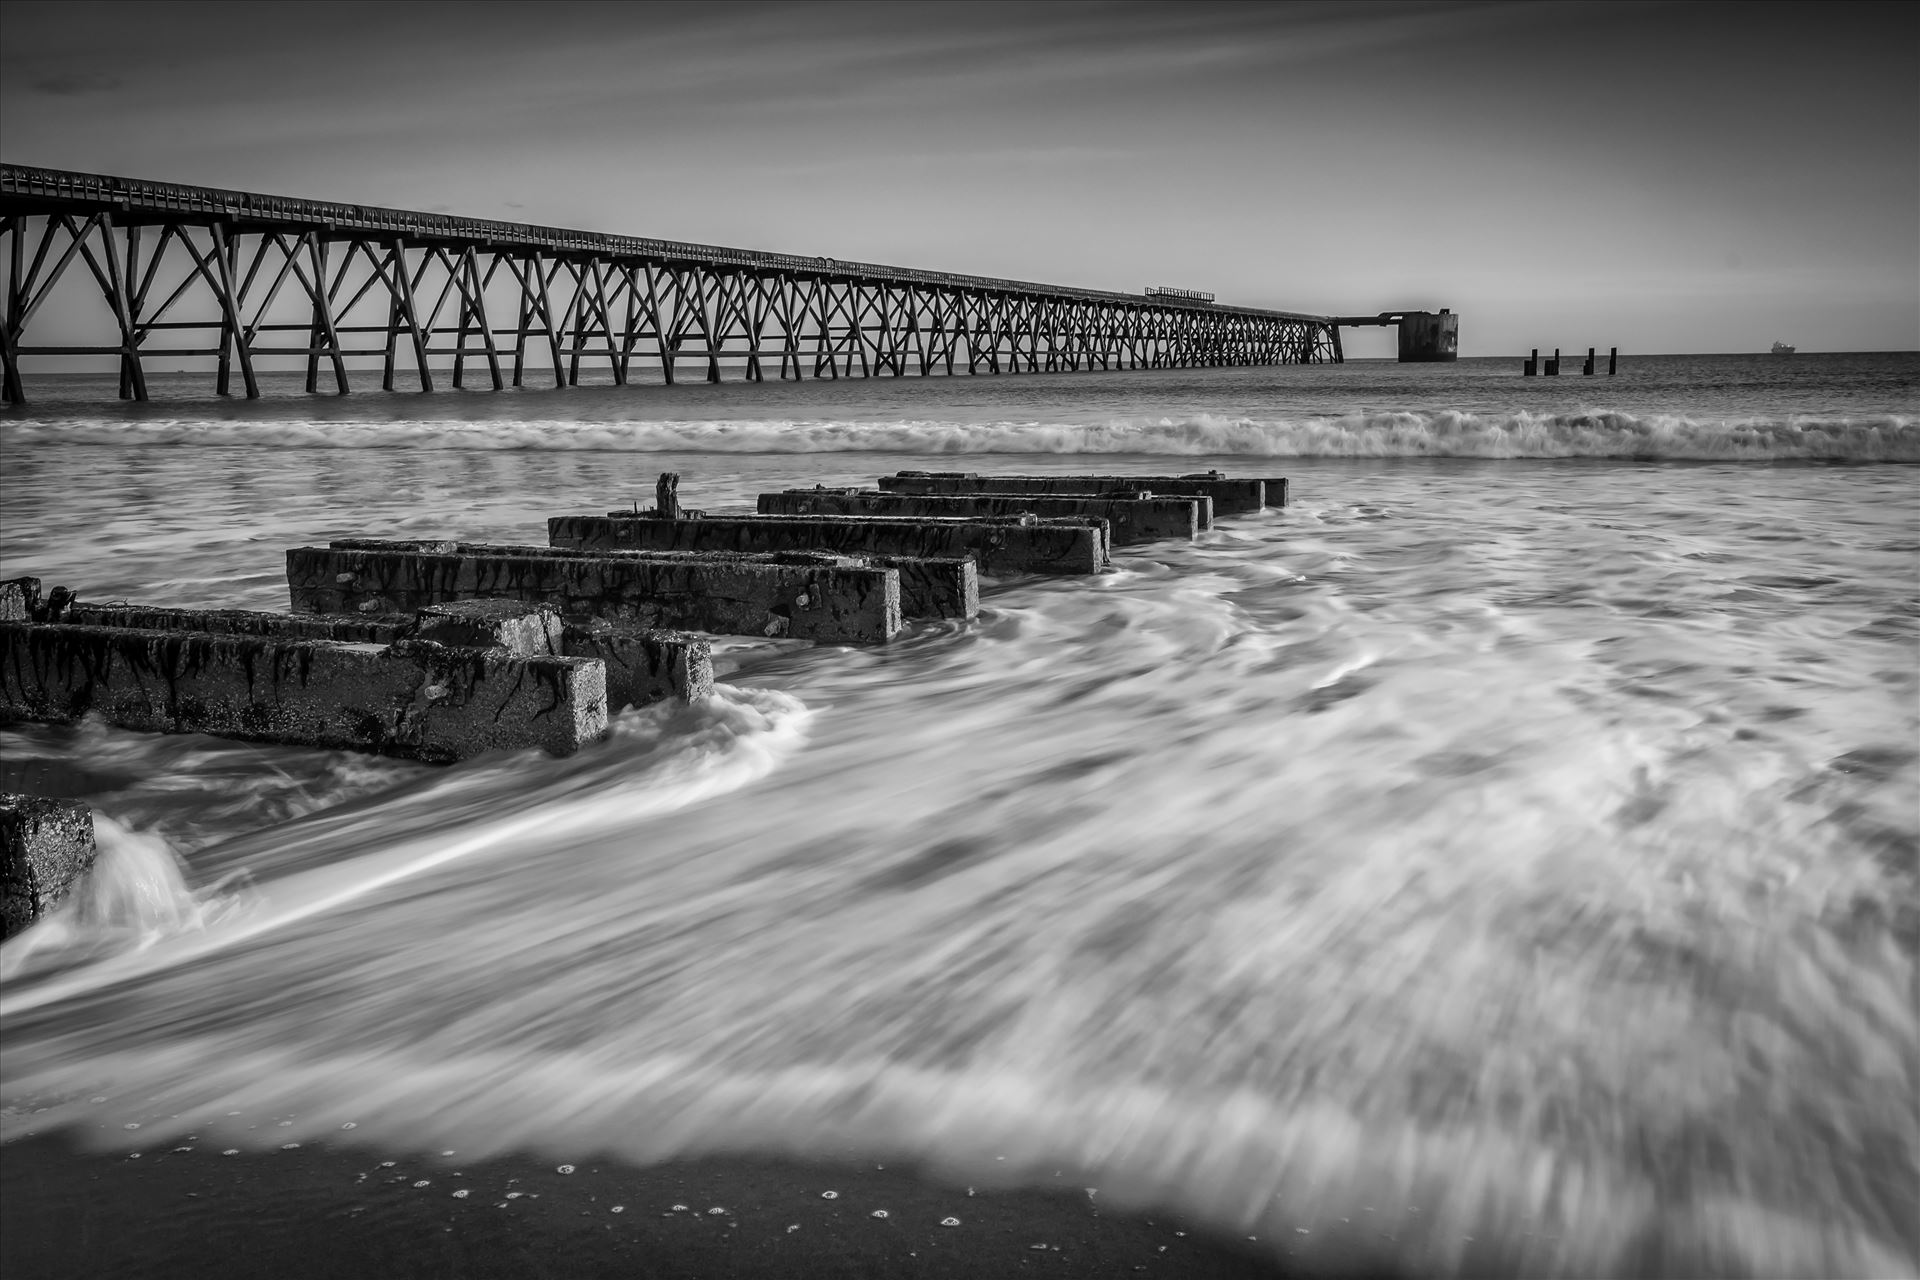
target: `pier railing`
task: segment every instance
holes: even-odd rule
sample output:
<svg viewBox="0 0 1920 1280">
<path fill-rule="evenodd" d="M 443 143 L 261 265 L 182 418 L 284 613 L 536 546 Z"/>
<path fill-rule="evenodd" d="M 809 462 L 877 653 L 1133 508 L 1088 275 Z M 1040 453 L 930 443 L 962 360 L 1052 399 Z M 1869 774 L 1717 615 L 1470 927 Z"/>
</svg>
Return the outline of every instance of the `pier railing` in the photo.
<svg viewBox="0 0 1920 1280">
<path fill-rule="evenodd" d="M 689 375 L 719 382 L 723 364 L 748 378 L 857 377 L 1338 362 L 1342 351 L 1330 317 L 1214 304 L 1198 305 L 1193 293 L 1125 293 L 8 165 L 0 167 L 0 227 L 8 269 L 3 345 L 5 399 L 24 402 L 23 359 L 36 356 L 118 356 L 122 397 L 145 399 L 147 357 L 216 357 L 218 390 L 227 395 L 236 369 L 249 396 L 258 395 L 257 367 L 270 359 L 305 363 L 308 391 L 318 390 L 323 364 L 340 394 L 348 391 L 348 358 L 381 356 L 383 387 L 392 390 L 403 367 L 427 391 L 450 355 L 453 386 L 464 386 L 471 364 L 497 389 L 549 372 L 558 386 L 578 383 L 583 365 L 604 368 L 619 385 L 650 373 L 668 384 Z M 112 343 L 29 345 L 26 335 L 59 285 L 89 276 L 112 316 Z"/>
</svg>

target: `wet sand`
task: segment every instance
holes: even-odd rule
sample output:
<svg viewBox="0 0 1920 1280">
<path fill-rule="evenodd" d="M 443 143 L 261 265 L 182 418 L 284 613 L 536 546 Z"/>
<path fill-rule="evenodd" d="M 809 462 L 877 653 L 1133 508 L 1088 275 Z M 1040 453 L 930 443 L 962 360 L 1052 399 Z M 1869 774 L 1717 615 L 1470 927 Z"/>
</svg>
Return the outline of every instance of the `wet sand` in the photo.
<svg viewBox="0 0 1920 1280">
<path fill-rule="evenodd" d="M 1212 1239 L 1169 1217 L 1108 1210 L 1083 1188 L 997 1190 L 948 1184 L 897 1165 L 793 1163 L 735 1158 L 691 1160 L 645 1169 L 588 1160 L 561 1174 L 559 1164 L 525 1157 L 464 1164 L 455 1157 L 396 1158 L 370 1148 L 303 1144 L 291 1150 L 223 1155 L 220 1143 L 190 1140 L 135 1155 L 79 1151 L 59 1136 L 40 1136 L 0 1146 L 0 1271 L 13 1280 L 47 1277 L 484 1277 L 561 1276 L 758 1277 L 987 1277 L 1045 1275 L 1257 1278 L 1386 1274 L 1320 1259 L 1278 1265 L 1268 1242 Z"/>
</svg>

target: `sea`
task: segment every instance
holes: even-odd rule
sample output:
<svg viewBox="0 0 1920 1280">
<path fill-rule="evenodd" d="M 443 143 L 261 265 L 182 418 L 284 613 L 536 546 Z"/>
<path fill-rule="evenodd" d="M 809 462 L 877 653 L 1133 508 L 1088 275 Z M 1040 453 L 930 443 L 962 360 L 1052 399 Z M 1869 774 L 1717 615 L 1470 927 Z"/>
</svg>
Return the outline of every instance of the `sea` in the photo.
<svg viewBox="0 0 1920 1280">
<path fill-rule="evenodd" d="M 0 1094 L 8 1136 L 63 1131 L 107 1151 L 161 1151 L 187 1133 L 241 1150 L 328 1139 L 395 1154 L 515 1152 L 649 1164 L 705 1154 L 896 1159 L 951 1181 L 1071 1181 L 1125 1207 L 1177 1213 L 1311 1275 L 1382 1257 L 1407 1275 L 1914 1276 L 1920 1255 L 1920 353 L 1624 357 L 1618 377 L 1522 378 L 1519 360 L 455 392 L 316 395 L 273 375 L 258 402 L 213 397 L 210 374 L 156 376 L 153 402 L 123 405 L 98 377 L 29 377 L 30 403 L 0 415 L 0 578 L 30 574 L 94 600 L 285 610 L 284 549 L 353 536 L 543 543 L 546 516 L 650 505 L 657 475 L 677 471 L 683 504 L 721 511 L 783 486 L 867 484 L 898 469 L 1288 476 L 1288 507 L 1226 518 L 1192 542 L 1123 547 L 1096 578 L 988 578 L 977 620 L 917 623 L 879 647 L 720 638 L 712 700 L 622 713 L 607 742 L 567 758 L 499 753 L 446 768 L 338 752 L 79 726 L 0 727 L 0 784 L 80 796 L 97 814 L 99 865 L 58 913 L 0 948 Z"/>
</svg>

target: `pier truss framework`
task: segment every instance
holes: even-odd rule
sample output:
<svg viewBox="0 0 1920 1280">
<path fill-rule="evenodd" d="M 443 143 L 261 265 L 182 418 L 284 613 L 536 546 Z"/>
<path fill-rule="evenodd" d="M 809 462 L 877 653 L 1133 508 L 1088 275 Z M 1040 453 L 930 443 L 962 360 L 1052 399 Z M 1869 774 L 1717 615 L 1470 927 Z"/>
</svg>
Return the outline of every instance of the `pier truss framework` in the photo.
<svg viewBox="0 0 1920 1280">
<path fill-rule="evenodd" d="M 380 357 L 384 390 L 411 382 L 430 392 L 451 358 L 451 385 L 524 386 L 528 377 L 574 386 L 585 368 L 593 378 L 720 381 L 723 363 L 749 380 L 1202 367 L 1339 362 L 1339 329 L 1330 317 L 1226 306 L 1169 295 L 1128 294 L 29 168 L 0 165 L 0 252 L 5 255 L 4 394 L 8 403 L 25 403 L 21 359 L 34 356 L 118 356 L 121 398 L 147 399 L 145 357 L 217 357 L 217 391 L 230 395 L 236 370 L 247 397 L 257 397 L 262 364 L 305 366 L 307 391 L 349 392 L 349 357 Z M 28 345 L 28 328 L 64 280 L 104 301 L 117 341 L 92 345 Z"/>
</svg>

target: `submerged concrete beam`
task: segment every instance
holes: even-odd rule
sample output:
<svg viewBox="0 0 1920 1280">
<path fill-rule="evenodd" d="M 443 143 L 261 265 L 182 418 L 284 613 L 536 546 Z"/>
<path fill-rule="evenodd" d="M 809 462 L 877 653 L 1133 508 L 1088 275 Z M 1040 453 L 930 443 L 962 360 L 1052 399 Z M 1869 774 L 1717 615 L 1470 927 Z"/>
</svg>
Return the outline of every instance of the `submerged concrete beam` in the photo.
<svg viewBox="0 0 1920 1280">
<path fill-rule="evenodd" d="M 753 515 L 705 515 L 696 519 L 671 520 L 617 513 L 606 516 L 564 516 L 549 518 L 549 542 L 556 547 L 629 550 L 762 552 L 814 549 L 846 554 L 921 557 L 973 556 L 983 573 L 1085 574 L 1098 572 L 1105 564 L 1106 527 L 1103 520 L 1081 517 L 1041 521 L 1028 515 L 986 519 L 895 519 L 870 517 Z"/>
<path fill-rule="evenodd" d="M 1215 517 L 1259 510 L 1267 501 L 1264 482 L 1257 479 L 1231 479 L 1216 471 L 1183 475 L 994 475 L 977 473 L 912 471 L 878 479 L 879 488 L 892 492 L 919 494 L 961 494 L 966 493 L 1094 496 L 1146 492 L 1162 496 L 1206 495 L 1211 498 Z"/>
<path fill-rule="evenodd" d="M 417 624 L 416 615 L 300 615 L 241 610 L 208 610 L 150 606 L 119 602 L 74 601 L 62 620 L 75 624 L 149 630 L 202 632 L 211 634 L 264 636 L 285 639 L 313 639 L 389 645 L 412 634 Z"/>
<path fill-rule="evenodd" d="M 1212 504 L 1208 495 L 1112 498 L 1104 497 L 1003 494 L 910 494 L 848 488 L 816 488 L 758 494 L 758 512 L 768 515 L 837 515 L 896 519 L 947 518 L 1002 518 L 1026 513 L 1043 518 L 1076 517 L 1107 520 L 1111 547 L 1164 539 L 1190 538 L 1212 526 Z"/>
<path fill-rule="evenodd" d="M 93 866 L 96 850 L 91 814 L 86 804 L 7 793 L 0 795 L 0 940 L 15 935 L 55 907 Z"/>
<path fill-rule="evenodd" d="M 615 554 L 551 548 L 460 543 L 347 540 L 325 548 L 298 548 L 286 552 L 291 606 L 296 613 L 401 613 L 448 601 L 499 598 L 546 604 L 569 618 L 593 618 L 646 627 L 684 628 L 722 634 L 795 637 L 830 642 L 868 643 L 889 640 L 901 627 L 900 574 L 861 559 L 823 554 L 735 555 Z"/>
<path fill-rule="evenodd" d="M 868 554 L 857 557 L 873 568 L 897 570 L 900 580 L 902 619 L 942 618 L 969 619 L 977 616 L 979 607 L 978 570 L 972 556 L 897 556 Z M 697 557 L 704 553 L 637 551 L 595 547 L 553 547 L 545 549 L 549 555 L 583 557 L 624 556 L 673 560 Z M 632 513 L 614 512 L 609 519 L 633 519 Z M 363 544 L 334 542 L 335 547 Z M 438 544 L 444 548 L 469 544 Z"/>
<path fill-rule="evenodd" d="M 198 732 L 233 738 L 365 751 L 431 761 L 452 761 L 489 750 L 538 746 L 563 755 L 603 736 L 608 725 L 604 664 L 588 658 L 512 656 L 500 650 L 452 648 L 423 640 L 402 640 L 384 647 L 361 643 L 62 624 L 0 622 L 0 717 L 62 724 L 92 713 L 119 727 L 156 732 Z"/>
<path fill-rule="evenodd" d="M 163 608 L 122 603 L 102 604 L 76 601 L 66 612 L 70 621 L 89 625 L 389 644 L 402 639 L 425 639 L 450 646 L 497 647 L 516 657 L 547 655 L 602 659 L 607 665 L 607 696 L 609 713 L 670 698 L 696 701 L 711 694 L 713 677 L 710 640 L 692 633 L 617 625 L 601 619 L 565 620 L 540 606 L 507 600 L 478 600 L 430 605 L 415 614 L 278 614 L 254 611 Z"/>
<path fill-rule="evenodd" d="M 875 567 L 895 569 L 900 576 L 903 618 L 972 619 L 979 613 L 979 571 L 972 557 L 924 557 L 869 555 L 864 558 Z"/>
<path fill-rule="evenodd" d="M 684 632 L 621 626 L 602 618 L 565 622 L 561 632 L 561 650 L 566 657 L 596 659 L 604 663 L 608 712 L 612 714 L 674 698 L 697 702 L 711 695 L 714 681 L 710 639 Z"/>
</svg>

